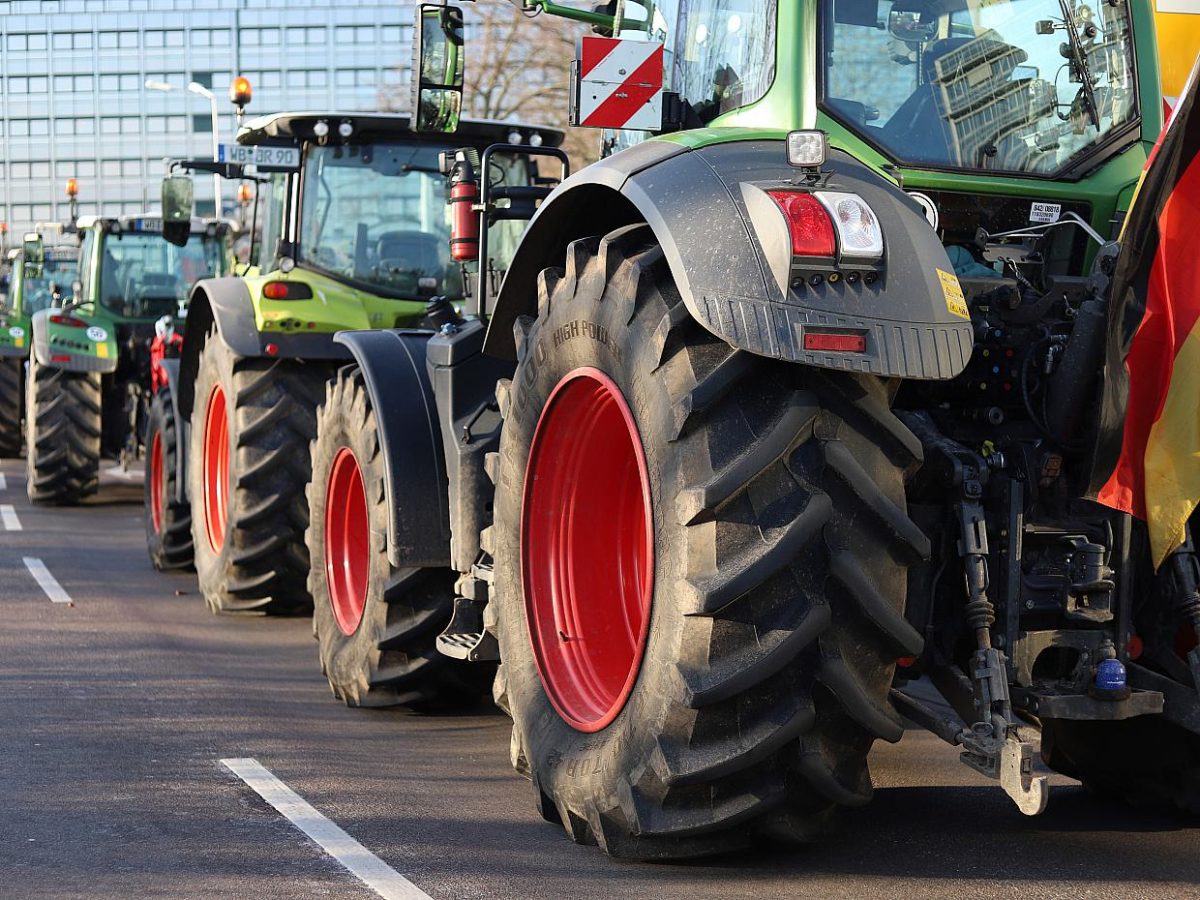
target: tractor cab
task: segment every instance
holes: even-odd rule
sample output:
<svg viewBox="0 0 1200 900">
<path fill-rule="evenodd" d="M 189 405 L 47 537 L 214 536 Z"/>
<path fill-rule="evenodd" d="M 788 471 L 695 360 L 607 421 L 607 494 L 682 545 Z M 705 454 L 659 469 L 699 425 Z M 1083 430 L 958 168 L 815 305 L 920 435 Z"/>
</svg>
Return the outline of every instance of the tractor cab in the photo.
<svg viewBox="0 0 1200 900">
<path fill-rule="evenodd" d="M 184 246 L 174 246 L 162 240 L 162 218 L 157 216 L 141 215 L 116 218 L 83 218 L 79 224 L 81 235 L 81 280 L 80 302 L 122 323 L 157 320 L 163 316 L 181 318 L 191 288 L 200 278 L 225 275 L 231 268 L 230 242 L 234 227 L 232 222 L 194 219 Z"/>
<path fill-rule="evenodd" d="M 419 323 L 433 297 L 459 302 L 465 293 L 462 272 L 451 251 L 451 211 L 447 204 L 449 183 L 441 162 L 442 154 L 465 148 L 477 158 L 492 144 L 555 146 L 562 141 L 561 131 L 518 124 L 463 120 L 454 135 L 413 132 L 408 115 L 374 113 L 298 112 L 273 115 L 249 121 L 238 134 L 238 149 L 261 183 L 254 211 L 256 236 L 246 277 L 247 286 L 259 299 L 259 327 L 285 335 L 301 331 L 328 335 L 347 328 L 403 327 Z M 521 153 L 497 153 L 489 156 L 488 175 L 491 185 L 530 185 L 537 177 L 536 170 Z M 493 243 L 512 252 L 521 230 L 514 222 L 493 229 Z"/>
<path fill-rule="evenodd" d="M 42 246 L 40 251 L 35 249 L 29 258 L 23 246 L 9 251 L 9 289 L 6 301 L 0 309 L 0 356 L 27 357 L 29 353 L 31 325 L 31 317 L 35 313 L 61 303 L 64 296 L 69 296 L 77 279 L 79 251 L 77 246 L 67 245 Z"/>
</svg>

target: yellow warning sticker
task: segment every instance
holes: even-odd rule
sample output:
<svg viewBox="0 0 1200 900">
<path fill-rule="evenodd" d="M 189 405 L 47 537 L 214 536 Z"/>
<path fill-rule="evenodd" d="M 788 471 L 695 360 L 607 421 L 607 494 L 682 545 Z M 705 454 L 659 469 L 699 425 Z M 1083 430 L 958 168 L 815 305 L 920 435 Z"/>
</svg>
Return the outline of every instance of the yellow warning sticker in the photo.
<svg viewBox="0 0 1200 900">
<path fill-rule="evenodd" d="M 103 359 L 108 358 L 108 347 L 106 342 L 100 342 L 95 344 L 95 348 L 96 356 Z"/>
<path fill-rule="evenodd" d="M 24 347 L 24 341 L 23 337 L 14 337 L 14 343 L 15 347 L 20 348 Z"/>
<path fill-rule="evenodd" d="M 948 311 L 953 315 L 969 319 L 970 315 L 961 286 L 955 274 L 937 268 L 937 273 L 940 281 Z"/>
</svg>

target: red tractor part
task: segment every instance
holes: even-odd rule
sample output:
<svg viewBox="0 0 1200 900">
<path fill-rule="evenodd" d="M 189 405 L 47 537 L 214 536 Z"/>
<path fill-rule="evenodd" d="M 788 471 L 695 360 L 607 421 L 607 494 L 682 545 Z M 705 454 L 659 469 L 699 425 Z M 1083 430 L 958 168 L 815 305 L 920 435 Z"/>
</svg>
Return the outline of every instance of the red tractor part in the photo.
<svg viewBox="0 0 1200 900">
<path fill-rule="evenodd" d="M 229 481 L 230 463 L 228 414 L 226 394 L 219 384 L 213 390 L 208 400 L 204 422 L 202 474 L 203 484 L 203 505 L 205 532 L 212 550 L 219 553 L 224 545 L 229 498 Z"/>
<path fill-rule="evenodd" d="M 651 501 L 646 463 L 639 434 L 628 405 L 613 381 L 600 370 L 588 367 L 572 371 L 555 387 L 537 425 L 529 456 L 522 513 L 521 554 L 527 620 L 538 670 L 549 699 L 562 717 L 579 731 L 597 732 L 615 720 L 633 689 L 647 640 L 654 576 L 654 555 Z"/>
<path fill-rule="evenodd" d="M 337 625 L 345 635 L 353 635 L 361 624 L 366 604 L 370 563 L 369 524 L 362 473 L 352 450 L 344 447 L 338 451 L 330 470 L 327 492 L 324 544 L 324 562 L 330 602 Z"/>
</svg>

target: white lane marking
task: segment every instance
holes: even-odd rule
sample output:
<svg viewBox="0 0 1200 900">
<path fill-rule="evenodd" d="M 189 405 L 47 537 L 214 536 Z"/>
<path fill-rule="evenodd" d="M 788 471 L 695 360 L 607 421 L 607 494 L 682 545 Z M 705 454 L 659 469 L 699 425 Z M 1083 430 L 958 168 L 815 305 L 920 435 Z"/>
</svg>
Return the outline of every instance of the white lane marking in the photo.
<svg viewBox="0 0 1200 900">
<path fill-rule="evenodd" d="M 0 504 L 0 521 L 2 521 L 4 529 L 8 531 L 22 531 L 23 527 L 12 504 Z"/>
<path fill-rule="evenodd" d="M 4 473 L 0 472 L 0 491 L 7 490 L 7 484 L 6 477 Z"/>
<path fill-rule="evenodd" d="M 40 559 L 26 557 L 22 559 L 26 567 L 50 600 L 55 603 L 64 603 L 73 606 L 73 601 L 70 595 L 66 592 Z"/>
<path fill-rule="evenodd" d="M 324 816 L 253 758 L 219 759 L 221 764 L 243 781 L 353 875 L 386 900 L 433 900 L 429 896 L 369 851 L 337 825 Z"/>
<path fill-rule="evenodd" d="M 140 470 L 124 471 L 118 466 L 113 466 L 104 470 L 104 474 L 121 480 L 130 481 L 140 480 L 144 475 Z"/>
</svg>

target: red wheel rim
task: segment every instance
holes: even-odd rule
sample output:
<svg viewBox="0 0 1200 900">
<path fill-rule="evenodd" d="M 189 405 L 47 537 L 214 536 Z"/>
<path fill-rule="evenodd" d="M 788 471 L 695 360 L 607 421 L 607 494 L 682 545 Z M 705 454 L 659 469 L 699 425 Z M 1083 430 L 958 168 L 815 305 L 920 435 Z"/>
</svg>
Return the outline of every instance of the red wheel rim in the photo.
<svg viewBox="0 0 1200 900">
<path fill-rule="evenodd" d="M 226 397 L 222 387 L 218 385 L 211 392 L 206 409 L 203 440 L 203 502 L 206 534 L 213 552 L 220 552 L 224 544 L 226 527 L 229 493 L 229 432 Z"/>
<path fill-rule="evenodd" d="M 328 480 L 324 532 L 324 561 L 330 601 L 335 620 L 344 634 L 351 635 L 358 629 L 363 617 L 366 603 L 369 563 L 369 527 L 362 475 L 353 452 L 348 448 L 341 448 L 335 457 Z"/>
<path fill-rule="evenodd" d="M 152 439 L 150 453 L 150 504 L 153 529 L 156 534 L 161 533 L 163 517 L 163 501 L 165 490 L 161 432 L 155 431 Z"/>
<path fill-rule="evenodd" d="M 579 368 L 562 379 L 551 394 L 535 430 L 526 472 L 522 511 L 521 555 L 526 614 L 537 667 L 549 698 L 561 717 L 579 731 L 595 732 L 609 725 L 624 707 L 636 680 L 648 634 L 654 571 L 651 499 L 645 458 L 636 424 L 620 390 L 608 376 L 594 368 Z"/>
</svg>

